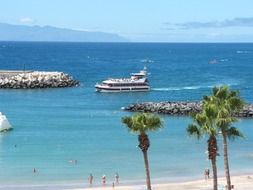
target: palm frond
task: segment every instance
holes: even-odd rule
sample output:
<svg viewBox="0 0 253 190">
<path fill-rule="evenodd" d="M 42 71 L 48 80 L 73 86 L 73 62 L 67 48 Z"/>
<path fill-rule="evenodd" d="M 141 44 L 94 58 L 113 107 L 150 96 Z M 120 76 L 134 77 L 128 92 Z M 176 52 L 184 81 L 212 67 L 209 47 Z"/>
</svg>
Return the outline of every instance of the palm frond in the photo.
<svg viewBox="0 0 253 190">
<path fill-rule="evenodd" d="M 200 129 L 197 125 L 191 124 L 189 126 L 188 124 L 187 131 L 187 132 L 189 136 L 194 136 L 198 138 L 196 139 L 200 139 L 203 135 L 201 131 L 201 127 Z"/>
<path fill-rule="evenodd" d="M 239 137 L 244 138 L 244 135 L 235 127 L 230 127 L 226 132 L 228 138 L 232 140 L 234 140 Z"/>
<path fill-rule="evenodd" d="M 209 104 L 211 104 L 215 105 L 215 106 L 218 111 L 217 119 L 217 123 L 216 123 L 219 130 L 226 133 L 229 132 L 231 124 L 237 121 L 237 118 L 234 117 L 233 114 L 241 110 L 245 104 L 243 100 L 239 95 L 239 91 L 232 90 L 231 91 L 227 85 L 223 85 L 225 86 L 218 87 L 214 87 L 212 96 L 209 99 Z"/>
<path fill-rule="evenodd" d="M 147 113 L 137 113 L 133 115 L 129 117 L 130 116 L 124 117 L 122 119 L 122 123 L 125 124 L 129 131 L 139 134 L 141 133 L 145 133 L 149 131 L 155 131 L 163 127 L 163 122 L 158 115 L 151 114 Z"/>
</svg>

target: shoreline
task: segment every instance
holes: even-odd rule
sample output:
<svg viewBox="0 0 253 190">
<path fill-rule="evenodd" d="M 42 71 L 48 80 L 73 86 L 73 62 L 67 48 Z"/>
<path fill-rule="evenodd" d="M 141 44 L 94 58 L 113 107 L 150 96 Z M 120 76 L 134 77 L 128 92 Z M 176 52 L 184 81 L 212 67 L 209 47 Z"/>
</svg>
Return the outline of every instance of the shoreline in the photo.
<svg viewBox="0 0 253 190">
<path fill-rule="evenodd" d="M 96 184 L 90 187 L 87 182 L 83 183 L 69 183 L 65 182 L 56 184 L 52 183 L 42 184 L 20 184 L 4 185 L 0 185 L 0 190 L 6 190 L 4 189 L 13 190 L 146 190 L 145 181 L 142 180 L 135 183 L 124 182 L 120 185 L 116 185 L 113 189 L 112 183 L 108 183 L 104 186 Z M 203 179 L 198 179 L 174 181 L 168 181 L 164 180 L 163 182 L 152 182 L 152 190 L 212 190 L 212 184 L 213 180 L 211 178 L 207 180 Z M 246 190 L 253 189 L 253 174 L 244 174 L 242 175 L 237 175 L 231 176 L 232 185 L 234 185 L 236 190 Z M 218 184 L 219 190 L 225 190 L 226 178 L 223 176 L 218 178 Z"/>
<path fill-rule="evenodd" d="M 212 182 L 213 182 L 212 178 L 211 178 L 207 180 L 203 179 L 193 180 L 181 182 L 177 182 L 159 183 L 153 183 L 152 188 L 154 190 L 195 190 L 199 189 L 204 190 L 212 190 Z M 240 175 L 238 176 L 232 176 L 231 179 L 232 183 L 234 186 L 236 190 L 246 190 L 253 189 L 253 175 Z M 73 189 L 63 189 L 66 190 L 84 190 L 82 189 L 89 190 L 109 190 L 113 189 L 122 190 L 145 190 L 146 188 L 145 183 L 141 184 L 143 185 L 128 185 L 116 186 L 113 188 L 112 186 L 100 187 L 79 188 Z M 218 180 L 218 188 L 224 190 L 225 190 L 226 181 L 226 177 L 219 177 Z"/>
</svg>

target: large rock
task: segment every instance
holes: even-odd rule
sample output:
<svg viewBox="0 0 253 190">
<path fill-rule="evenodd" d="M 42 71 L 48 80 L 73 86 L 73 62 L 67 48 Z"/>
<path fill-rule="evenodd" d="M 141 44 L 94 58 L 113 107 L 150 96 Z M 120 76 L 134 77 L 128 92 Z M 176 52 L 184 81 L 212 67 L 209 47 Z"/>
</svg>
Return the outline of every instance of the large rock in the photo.
<svg viewBox="0 0 253 190">
<path fill-rule="evenodd" d="M 7 75 L 0 77 L 0 88 L 4 88 L 23 89 L 46 88 L 50 88 L 69 87 L 75 86 L 79 84 L 79 82 L 75 80 L 70 76 L 69 75 L 62 72 L 50 72 L 32 71 L 34 72 L 30 72 L 18 73 L 19 74 L 9 76 Z"/>
<path fill-rule="evenodd" d="M 132 104 L 127 107 L 124 107 L 124 110 L 136 112 L 147 112 L 163 114 L 174 115 L 189 115 L 193 113 L 197 113 L 201 111 L 202 102 L 171 102 L 167 101 L 169 102 L 158 102 L 160 103 L 154 102 L 148 102 Z M 235 113 L 234 116 L 239 117 L 252 117 L 253 119 L 253 104 L 247 104 L 239 113 Z"/>
</svg>

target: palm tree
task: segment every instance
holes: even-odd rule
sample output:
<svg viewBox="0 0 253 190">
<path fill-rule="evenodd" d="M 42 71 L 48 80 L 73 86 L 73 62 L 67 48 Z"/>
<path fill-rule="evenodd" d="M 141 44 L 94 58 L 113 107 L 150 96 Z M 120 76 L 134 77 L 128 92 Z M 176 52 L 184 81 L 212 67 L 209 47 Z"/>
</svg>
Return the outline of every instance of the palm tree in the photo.
<svg viewBox="0 0 253 190">
<path fill-rule="evenodd" d="M 202 107 L 202 111 L 192 116 L 193 122 L 193 124 L 188 125 L 187 131 L 190 136 L 194 136 L 198 139 L 199 139 L 205 135 L 208 135 L 208 142 L 207 140 L 208 146 L 208 159 L 211 160 L 213 175 L 213 190 L 217 190 L 217 186 L 218 182 L 217 177 L 217 173 L 216 158 L 218 154 L 218 149 L 216 135 L 217 137 L 218 133 L 216 126 L 216 120 L 218 112 L 215 106 L 211 104 L 203 104 Z"/>
<path fill-rule="evenodd" d="M 218 129 L 221 131 L 223 143 L 224 155 L 224 164 L 225 172 L 227 183 L 227 190 L 231 190 L 231 183 L 229 167 L 228 154 L 228 142 L 227 144 L 228 139 L 234 139 L 237 137 L 243 137 L 242 133 L 236 128 L 232 126 L 233 123 L 237 121 L 237 120 L 234 116 L 235 113 L 240 111 L 243 107 L 244 106 L 244 102 L 240 96 L 238 91 L 234 91 L 230 90 L 228 86 L 223 86 L 219 87 L 214 87 L 213 90 L 213 95 L 210 97 L 206 97 L 206 102 L 213 103 L 216 107 L 218 111 L 217 124 Z"/>
<path fill-rule="evenodd" d="M 125 124 L 129 131 L 133 132 L 138 134 L 138 139 L 139 143 L 138 147 L 141 149 L 142 153 L 143 153 L 145 166 L 146 176 L 147 190 L 151 190 L 151 185 L 150 174 L 148 158 L 147 152 L 150 145 L 150 142 L 148 137 L 147 132 L 151 131 L 155 131 L 162 127 L 163 127 L 162 121 L 161 121 L 160 117 L 152 114 L 144 113 L 138 113 L 132 116 L 127 116 L 122 118 L 122 123 Z"/>
</svg>

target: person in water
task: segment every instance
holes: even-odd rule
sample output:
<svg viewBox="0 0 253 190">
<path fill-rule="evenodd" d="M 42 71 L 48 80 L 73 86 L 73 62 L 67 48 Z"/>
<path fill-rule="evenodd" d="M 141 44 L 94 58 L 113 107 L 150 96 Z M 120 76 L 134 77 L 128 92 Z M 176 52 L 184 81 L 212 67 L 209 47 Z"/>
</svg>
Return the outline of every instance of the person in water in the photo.
<svg viewBox="0 0 253 190">
<path fill-rule="evenodd" d="M 106 183 L 106 175 L 103 175 L 102 178 L 102 184 L 105 185 Z"/>
<path fill-rule="evenodd" d="M 117 172 L 115 175 L 115 180 L 116 184 L 119 184 L 119 174 Z"/>
<path fill-rule="evenodd" d="M 91 173 L 88 178 L 88 181 L 91 186 L 93 182 L 93 175 Z"/>
</svg>

